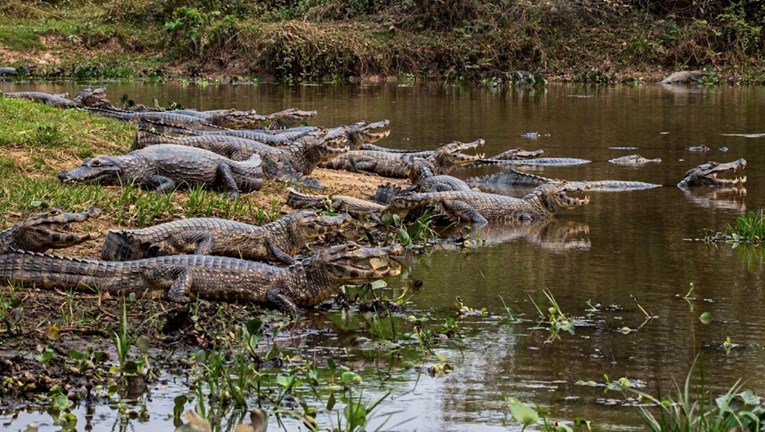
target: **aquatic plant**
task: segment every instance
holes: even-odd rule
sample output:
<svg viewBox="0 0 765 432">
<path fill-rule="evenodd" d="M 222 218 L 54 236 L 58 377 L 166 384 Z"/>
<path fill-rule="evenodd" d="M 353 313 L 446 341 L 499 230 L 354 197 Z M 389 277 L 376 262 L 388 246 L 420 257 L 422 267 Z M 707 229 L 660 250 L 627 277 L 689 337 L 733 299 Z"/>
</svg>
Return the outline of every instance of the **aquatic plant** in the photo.
<svg viewBox="0 0 765 432">
<path fill-rule="evenodd" d="M 738 216 L 734 226 L 728 225 L 723 229 L 723 233 L 728 235 L 730 241 L 737 243 L 746 243 L 759 244 L 765 237 L 765 210 L 761 209 L 756 211 L 750 211 Z"/>
<path fill-rule="evenodd" d="M 629 380 L 624 379 L 610 381 L 606 375 L 607 389 L 620 391 L 631 396 L 636 396 L 642 402 L 637 408 L 639 416 L 647 428 L 653 432 L 719 432 L 742 431 L 760 431 L 765 421 L 765 402 L 750 390 L 744 390 L 740 379 L 727 392 L 714 398 L 705 390 L 703 377 L 698 389 L 692 388 L 691 381 L 697 358 L 691 366 L 682 386 L 674 381 L 675 397 L 655 396 L 631 386 Z"/>
<path fill-rule="evenodd" d="M 521 431 L 525 431 L 528 427 L 536 424 L 541 421 L 542 430 L 545 432 L 573 432 L 573 427 L 564 422 L 553 420 L 549 417 L 548 411 L 538 405 L 535 410 L 514 397 L 509 397 L 505 399 L 508 410 L 515 420 L 523 424 Z M 572 423 L 574 428 L 580 428 L 589 431 L 591 430 L 591 422 L 577 417 Z"/>
</svg>

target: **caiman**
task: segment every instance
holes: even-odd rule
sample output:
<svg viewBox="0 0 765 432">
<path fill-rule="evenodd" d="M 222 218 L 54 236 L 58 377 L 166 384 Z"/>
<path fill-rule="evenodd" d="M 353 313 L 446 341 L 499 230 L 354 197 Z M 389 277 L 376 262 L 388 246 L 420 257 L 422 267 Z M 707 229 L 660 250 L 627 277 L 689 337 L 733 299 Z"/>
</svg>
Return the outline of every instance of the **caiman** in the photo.
<svg viewBox="0 0 765 432">
<path fill-rule="evenodd" d="M 24 92 L 14 92 L 2 93 L 3 96 L 10 98 L 32 100 L 32 101 L 61 108 L 76 108 L 80 105 L 74 101 L 67 98 L 68 94 L 67 93 L 59 94 L 51 94 L 42 92 L 30 91 Z"/>
<path fill-rule="evenodd" d="M 387 119 L 376 122 L 360 121 L 350 125 L 343 125 L 327 129 L 321 138 L 327 145 L 337 147 L 348 147 L 352 150 L 358 150 L 390 135 L 390 130 L 378 130 L 389 126 L 390 122 Z"/>
<path fill-rule="evenodd" d="M 364 248 L 352 242 L 326 248 L 285 268 L 239 258 L 205 255 L 174 255 L 130 261 L 100 261 L 14 250 L 0 255 L 0 283 L 23 285 L 28 288 L 49 289 L 99 290 L 114 295 L 136 294 L 141 295 L 159 294 L 170 301 L 185 304 L 196 298 L 214 301 L 234 301 L 260 304 L 296 315 L 299 307 L 314 306 L 330 297 L 341 285 L 360 283 L 401 273 L 400 267 L 390 255 L 401 254 L 404 248 L 397 244 L 385 247 Z"/>
<path fill-rule="evenodd" d="M 50 249 L 59 249 L 79 244 L 93 238 L 90 233 L 80 234 L 74 232 L 62 231 L 62 228 L 67 228 L 70 223 L 84 221 L 92 217 L 97 217 L 100 213 L 99 208 L 79 213 L 68 213 L 58 209 L 51 210 L 31 216 L 0 232 L 0 254 L 13 249 L 18 249 L 36 252 L 44 252 Z"/>
<path fill-rule="evenodd" d="M 416 193 L 409 193 L 396 196 L 388 207 L 389 211 L 404 216 L 413 209 L 429 206 L 434 207 L 436 212 L 456 222 L 469 222 L 479 228 L 491 222 L 510 222 L 542 220 L 551 217 L 560 210 L 589 204 L 589 197 L 579 198 L 568 197 L 567 192 L 584 190 L 580 187 L 570 187 L 566 183 L 541 185 L 522 198 L 518 198 L 502 195 L 470 191 L 459 191 Z"/>
<path fill-rule="evenodd" d="M 171 111 L 132 111 L 109 108 L 85 107 L 91 114 L 98 115 L 128 122 L 138 123 L 142 121 L 151 121 L 179 127 L 192 128 L 196 130 L 204 130 L 213 131 L 222 130 L 222 128 L 198 117 L 190 115 L 178 113 Z"/>
<path fill-rule="evenodd" d="M 295 209 L 308 209 L 331 210 L 349 214 L 355 216 L 378 214 L 386 210 L 387 206 L 375 202 L 369 201 L 354 197 L 341 195 L 315 195 L 302 193 L 292 188 L 288 188 L 287 205 Z"/>
<path fill-rule="evenodd" d="M 557 157 L 549 157 L 545 158 L 539 157 L 540 158 L 522 159 L 482 159 L 475 162 L 477 164 L 506 165 L 518 165 L 541 166 L 573 166 L 591 163 L 591 161 L 589 160 L 577 158 Z"/>
<path fill-rule="evenodd" d="M 526 173 L 511 169 L 507 169 L 500 172 L 479 177 L 474 177 L 464 180 L 468 185 L 486 191 L 497 191 L 509 187 L 521 186 L 522 187 L 536 187 L 545 184 L 556 184 L 564 182 L 564 180 L 544 177 L 537 175 Z M 569 186 L 586 188 L 590 191 L 607 192 L 615 192 L 641 190 L 660 187 L 663 185 L 636 181 L 612 180 L 595 180 L 591 181 L 565 181 Z"/>
<path fill-rule="evenodd" d="M 607 162 L 617 165 L 624 166 L 640 166 L 649 163 L 660 163 L 662 162 L 660 158 L 648 159 L 638 154 L 633 154 L 629 155 L 611 159 Z"/>
<path fill-rule="evenodd" d="M 393 178 L 409 178 L 411 171 L 411 161 L 418 155 L 368 150 L 354 150 L 319 165 L 320 167 L 358 172 L 363 172 Z M 475 148 L 484 144 L 484 140 L 480 139 L 469 143 L 455 142 L 441 146 L 431 153 L 426 154 L 425 158 L 432 162 L 438 174 L 445 174 L 456 167 L 471 164 L 484 157 L 481 155 L 472 156 L 459 153 L 464 150 Z"/>
<path fill-rule="evenodd" d="M 275 147 L 244 138 L 224 135 L 203 135 L 175 138 L 144 131 L 143 134 L 150 134 L 155 136 L 154 141 L 166 144 L 173 144 L 200 148 L 214 152 L 234 161 L 242 161 L 250 159 L 254 155 L 259 155 L 262 161 L 262 169 L 266 178 L 282 181 L 293 182 L 300 182 L 312 187 L 322 187 L 315 180 L 302 177 L 309 174 L 322 162 L 328 161 L 348 151 L 348 148 L 340 148 L 330 147 L 318 139 L 308 139 L 304 141 L 293 143 L 286 147 Z M 141 146 L 134 144 L 134 149 Z M 147 143 L 148 139 L 141 141 Z"/>
<path fill-rule="evenodd" d="M 255 110 L 245 111 L 230 109 L 225 109 L 205 111 L 200 111 L 188 109 L 169 111 L 171 112 L 196 117 L 204 121 L 221 127 L 238 129 L 263 128 L 275 129 L 287 127 L 293 124 L 305 121 L 316 115 L 318 111 L 305 111 L 294 108 L 290 108 L 281 111 L 265 115 L 258 114 Z"/>
<path fill-rule="evenodd" d="M 721 163 L 710 161 L 688 170 L 684 175 L 682 180 L 676 186 L 682 189 L 686 189 L 690 187 L 706 186 L 717 187 L 742 187 L 747 180 L 746 176 L 738 177 L 731 179 L 719 178 L 719 174 L 730 171 L 736 172 L 739 169 L 745 169 L 747 161 L 741 157 L 740 159 L 726 163 Z"/>
<path fill-rule="evenodd" d="M 200 184 L 224 188 L 232 199 L 236 198 L 240 192 L 248 192 L 260 189 L 263 176 L 260 157 L 256 155 L 246 161 L 234 161 L 207 150 L 169 144 L 160 144 L 137 150 L 121 156 L 103 156 L 87 159 L 77 168 L 59 173 L 58 177 L 61 181 L 68 182 L 84 181 L 110 185 L 120 185 L 124 183 L 134 182 L 141 187 L 162 192 L 172 192 L 177 184 Z"/>
<path fill-rule="evenodd" d="M 105 260 L 132 260 L 166 255 L 185 254 L 221 255 L 253 260 L 279 261 L 291 265 L 294 261 L 293 256 L 305 247 L 307 243 L 325 234 L 337 232 L 347 226 L 352 218 L 346 214 L 335 216 L 320 216 L 311 211 L 302 211 L 289 214 L 273 222 L 260 226 L 218 218 L 195 218 L 183 219 L 135 230 L 109 230 L 101 250 L 101 258 Z"/>
<path fill-rule="evenodd" d="M 541 157 L 544 152 L 542 149 L 534 150 L 523 150 L 519 148 L 513 148 L 488 158 L 485 160 L 498 161 L 515 161 L 520 160 L 535 159 Z"/>
</svg>

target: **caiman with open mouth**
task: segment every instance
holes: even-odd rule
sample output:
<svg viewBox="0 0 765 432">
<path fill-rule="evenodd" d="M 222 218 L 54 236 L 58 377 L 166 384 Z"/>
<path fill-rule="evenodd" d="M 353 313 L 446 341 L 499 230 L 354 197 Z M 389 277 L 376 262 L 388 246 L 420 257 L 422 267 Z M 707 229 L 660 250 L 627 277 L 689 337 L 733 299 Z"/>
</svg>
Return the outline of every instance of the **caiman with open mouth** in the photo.
<svg viewBox="0 0 765 432">
<path fill-rule="evenodd" d="M 121 262 L 80 259 L 11 249 L 0 255 L 0 283 L 21 285 L 49 290 L 55 289 L 98 290 L 115 295 L 134 293 L 141 295 L 157 294 L 173 302 L 185 304 L 195 298 L 216 301 L 256 303 L 297 316 L 298 307 L 312 307 L 327 299 L 343 285 L 365 283 L 376 279 L 400 274 L 400 266 L 390 255 L 402 254 L 404 247 L 398 244 L 385 247 L 362 247 L 352 242 L 321 249 L 313 255 L 286 267 L 280 267 L 253 261 L 228 257 L 205 255 L 176 255 Z"/>
<path fill-rule="evenodd" d="M 746 181 L 746 176 L 743 176 L 730 179 L 726 178 L 720 178 L 719 174 L 731 171 L 735 172 L 739 169 L 745 169 L 747 161 L 741 157 L 740 159 L 726 163 L 721 163 L 710 161 L 688 170 L 684 175 L 682 180 L 676 186 L 682 189 L 686 189 L 692 187 L 706 186 L 713 187 L 742 187 Z"/>
<path fill-rule="evenodd" d="M 482 227 L 490 222 L 511 222 L 540 220 L 553 217 L 558 211 L 589 204 L 589 197 L 579 198 L 569 197 L 565 192 L 575 192 L 585 190 L 580 186 L 571 187 L 565 182 L 541 185 L 522 198 L 518 198 L 502 195 L 471 191 L 455 191 L 400 194 L 393 198 L 387 210 L 403 216 L 415 208 L 427 206 L 433 206 L 437 212 L 456 222 L 470 222 L 478 227 Z"/>
<path fill-rule="evenodd" d="M 90 233 L 81 234 L 70 231 L 65 231 L 69 224 L 75 222 L 81 222 L 100 215 L 100 209 L 93 209 L 79 213 L 68 213 L 58 209 L 52 209 L 46 212 L 39 213 L 21 221 L 9 228 L 0 232 L 0 254 L 13 249 L 20 249 L 35 252 L 44 252 L 50 249 L 59 249 L 79 244 L 93 238 Z"/>
</svg>

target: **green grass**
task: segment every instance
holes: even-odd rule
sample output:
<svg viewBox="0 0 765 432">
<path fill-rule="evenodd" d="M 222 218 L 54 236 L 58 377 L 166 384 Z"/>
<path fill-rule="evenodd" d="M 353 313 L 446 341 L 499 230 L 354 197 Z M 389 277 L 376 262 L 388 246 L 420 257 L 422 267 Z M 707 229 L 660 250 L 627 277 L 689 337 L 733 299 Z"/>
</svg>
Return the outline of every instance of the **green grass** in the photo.
<svg viewBox="0 0 765 432">
<path fill-rule="evenodd" d="M 625 379 L 607 383 L 609 389 L 621 390 L 630 396 L 637 397 L 641 403 L 638 408 L 638 412 L 648 430 L 652 432 L 705 432 L 760 431 L 765 419 L 765 405 L 760 398 L 750 390 L 744 390 L 739 380 L 725 393 L 714 397 L 705 389 L 702 375 L 700 384 L 696 385 L 692 384 L 695 361 L 682 384 L 675 383 L 675 395 L 670 397 L 655 396 L 643 391 L 630 387 L 629 380 Z"/>
<path fill-rule="evenodd" d="M 85 184 L 62 184 L 57 179 L 57 172 L 77 166 L 84 158 L 96 155 L 119 155 L 128 152 L 135 132 L 135 126 L 115 120 L 93 116 L 82 110 L 56 108 L 25 100 L 0 98 L 0 223 L 1 227 L 15 221 L 6 220 L 9 214 L 26 215 L 54 207 L 74 211 L 81 211 L 94 207 L 102 209 L 105 221 L 128 227 L 142 227 L 182 217 L 215 217 L 233 218 L 259 224 L 270 222 L 280 216 L 280 207 L 275 203 L 260 207 L 244 196 L 232 201 L 225 194 L 202 187 L 194 187 L 187 191 L 177 191 L 170 194 L 161 194 L 140 189 L 132 185 L 108 187 Z"/>
</svg>

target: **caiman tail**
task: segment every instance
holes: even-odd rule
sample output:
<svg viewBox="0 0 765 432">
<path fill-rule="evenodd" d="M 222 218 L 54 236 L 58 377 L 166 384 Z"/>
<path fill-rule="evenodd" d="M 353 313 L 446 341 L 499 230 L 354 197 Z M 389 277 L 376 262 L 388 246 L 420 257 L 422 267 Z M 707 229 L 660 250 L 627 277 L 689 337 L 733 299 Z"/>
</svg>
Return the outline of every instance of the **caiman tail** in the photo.
<svg viewBox="0 0 765 432">
<path fill-rule="evenodd" d="M 0 255 L 0 283 L 9 284 L 22 284 L 26 287 L 37 287 L 43 289 L 59 288 L 64 289 L 77 289 L 105 287 L 112 285 L 118 271 L 123 274 L 120 278 L 126 287 L 135 283 L 140 286 L 141 271 L 125 272 L 120 267 L 124 267 L 122 263 L 87 260 L 40 253 L 16 250 L 12 250 L 7 253 Z"/>
</svg>

